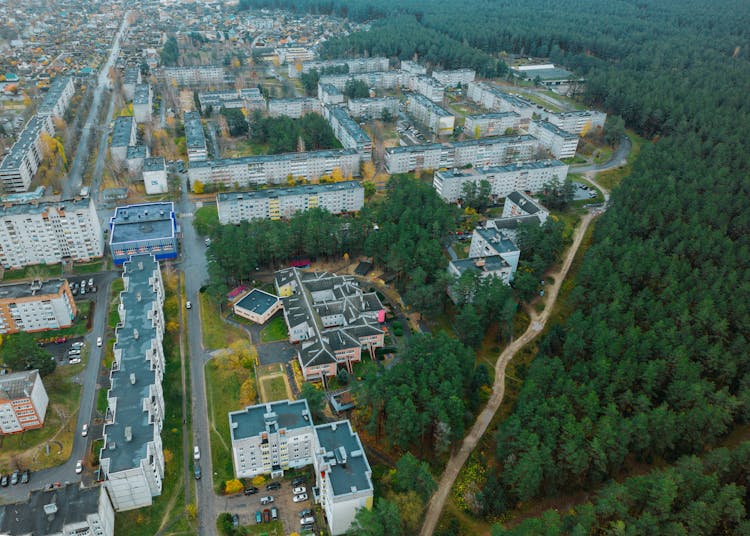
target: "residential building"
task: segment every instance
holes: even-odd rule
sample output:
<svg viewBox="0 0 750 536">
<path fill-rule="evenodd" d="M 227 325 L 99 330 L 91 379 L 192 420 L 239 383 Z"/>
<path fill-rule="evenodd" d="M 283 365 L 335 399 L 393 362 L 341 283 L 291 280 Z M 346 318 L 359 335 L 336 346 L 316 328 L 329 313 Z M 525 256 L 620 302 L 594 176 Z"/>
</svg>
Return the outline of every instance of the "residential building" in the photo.
<svg viewBox="0 0 750 536">
<path fill-rule="evenodd" d="M 343 176 L 358 176 L 360 172 L 360 153 L 353 149 L 314 151 L 273 155 L 262 155 L 191 163 L 188 172 L 191 185 L 194 191 L 197 182 L 204 185 L 219 184 L 229 187 L 246 187 L 253 184 L 281 183 L 287 181 L 290 176 L 296 178 L 317 179 L 324 175 L 330 176 L 334 169 L 339 169 Z"/>
<path fill-rule="evenodd" d="M 273 99 L 268 99 L 268 114 L 274 117 L 283 116 L 287 116 L 293 118 L 299 118 L 308 113 L 316 113 L 320 114 L 322 110 L 319 99 L 303 97 L 301 98 Z"/>
<path fill-rule="evenodd" d="M 43 157 L 43 134 L 54 136 L 54 128 L 51 117 L 47 115 L 35 115 L 27 123 L 12 146 L 0 165 L 0 182 L 5 192 L 25 192 L 29 188 Z"/>
<path fill-rule="evenodd" d="M 348 99 L 347 106 L 352 117 L 373 119 L 382 117 L 386 111 L 392 119 L 398 117 L 398 100 L 394 97 L 383 97 L 381 98 L 372 98 Z"/>
<path fill-rule="evenodd" d="M 261 325 L 268 321 L 275 313 L 282 309 L 282 303 L 278 296 L 266 292 L 258 288 L 254 288 L 239 298 L 232 306 L 233 312 L 239 316 Z"/>
<path fill-rule="evenodd" d="M 137 137 L 136 122 L 132 116 L 120 116 L 115 119 L 113 130 L 111 135 L 110 152 L 113 162 L 120 167 L 124 162 L 127 156 L 128 147 L 136 144 Z"/>
<path fill-rule="evenodd" d="M 520 256 L 520 250 L 510 235 L 502 229 L 489 225 L 485 227 L 478 227 L 473 230 L 468 258 L 449 261 L 448 271 L 452 276 L 459 277 L 467 270 L 477 271 L 481 277 L 496 277 L 506 284 L 510 284 L 517 269 Z M 449 288 L 449 294 L 455 302 L 455 297 Z"/>
<path fill-rule="evenodd" d="M 269 475 L 273 478 L 281 477 L 286 470 L 305 467 L 313 462 L 313 425 L 307 401 L 303 398 L 295 401 L 285 400 L 245 407 L 244 410 L 230 412 L 229 417 L 233 463 L 236 478 L 252 478 L 259 475 Z"/>
<path fill-rule="evenodd" d="M 43 426 L 49 401 L 45 388 L 38 370 L 31 370 L 2 375 L 0 375 L 0 435 L 18 433 L 33 429 L 39 428 Z"/>
<path fill-rule="evenodd" d="M 142 123 L 151 121 L 152 102 L 152 90 L 150 84 L 138 84 L 135 88 L 133 103 L 133 112 L 136 123 Z"/>
<path fill-rule="evenodd" d="M 535 157 L 539 145 L 537 140 L 533 136 L 525 135 L 491 137 L 447 143 L 394 147 L 385 149 L 385 162 L 388 173 L 404 173 L 418 169 L 432 169 L 462 167 L 470 164 L 474 167 L 483 166 L 499 166 L 514 162 L 522 162 L 531 160 Z"/>
<path fill-rule="evenodd" d="M 115 213 L 110 220 L 110 231 L 109 248 L 116 265 L 121 265 L 132 256 L 146 254 L 153 255 L 157 260 L 176 258 L 178 251 L 178 245 L 176 233 L 177 226 L 173 202 L 157 202 L 132 205 L 119 206 L 115 209 Z"/>
<path fill-rule="evenodd" d="M 363 82 L 368 85 L 371 89 L 393 89 L 402 85 L 406 85 L 404 81 L 413 77 L 412 75 L 405 76 L 398 71 L 381 71 L 375 72 L 353 74 L 324 75 L 320 77 L 320 83 L 330 83 L 342 91 L 345 89 L 346 83 L 350 80 L 358 80 Z"/>
<path fill-rule="evenodd" d="M 75 92 L 75 87 L 73 77 L 69 76 L 59 76 L 54 79 L 47 92 L 37 111 L 38 115 L 49 115 L 61 118 L 63 117 Z"/>
<path fill-rule="evenodd" d="M 344 96 L 341 90 L 332 84 L 326 83 L 322 84 L 318 83 L 318 98 L 323 105 L 331 105 L 342 104 L 344 101 Z"/>
<path fill-rule="evenodd" d="M 314 464 L 318 494 L 316 498 L 325 513 L 332 536 L 345 534 L 349 530 L 358 510 L 363 508 L 372 509 L 375 492 L 372 481 L 372 471 L 357 433 L 353 431 L 349 419 L 336 422 L 317 425 L 314 429 Z"/>
<path fill-rule="evenodd" d="M 362 349 L 366 350 L 374 359 L 374 349 L 384 345 L 384 333 L 378 325 L 385 320 L 385 310 L 375 292 L 363 293 L 357 281 L 353 276 L 339 276 L 325 272 L 303 272 L 297 268 L 289 268 L 276 272 L 274 281 L 278 296 L 282 297 L 285 320 L 288 328 L 290 342 L 300 342 L 298 358 L 305 380 L 335 376 L 340 368 L 344 368 L 351 374 L 353 363 L 361 361 Z"/>
<path fill-rule="evenodd" d="M 315 56 L 313 50 L 305 47 L 280 47 L 275 50 L 275 52 L 280 64 L 300 62 L 305 62 L 313 60 Z"/>
<path fill-rule="evenodd" d="M 409 94 L 407 102 L 407 110 L 416 120 L 425 125 L 435 134 L 439 136 L 445 136 L 453 133 L 455 122 L 455 116 L 423 95 L 418 94 Z"/>
<path fill-rule="evenodd" d="M 491 187 L 491 197 L 496 200 L 505 197 L 515 190 L 535 192 L 541 191 L 546 183 L 555 180 L 564 182 L 567 176 L 568 165 L 556 160 L 543 160 L 541 161 L 520 162 L 501 166 L 493 166 L 464 169 L 440 170 L 436 171 L 433 180 L 433 186 L 440 197 L 448 203 L 455 203 L 462 199 L 464 184 L 472 183 L 478 186 L 481 181 L 488 181 Z"/>
<path fill-rule="evenodd" d="M 111 386 L 107 393 L 107 409 L 104 420 L 103 446 L 100 452 L 101 476 L 115 510 L 119 512 L 152 505 L 152 497 L 161 495 L 165 464 L 161 437 L 165 408 L 162 386 L 165 362 L 162 344 L 164 327 L 163 307 L 164 299 L 164 288 L 159 264 L 152 255 L 135 255 L 125 262 L 123 276 L 124 290 L 120 293 L 118 306 L 119 322 L 115 330 L 114 359 L 110 373 Z"/>
<path fill-rule="evenodd" d="M 102 231 L 94 204 L 91 198 L 44 203 L 36 202 L 0 206 L 0 263 L 5 269 L 41 264 L 56 264 L 65 260 L 86 262 L 103 256 L 104 246 Z"/>
<path fill-rule="evenodd" d="M 312 70 L 316 70 L 320 73 L 330 70 L 345 70 L 349 74 L 355 74 L 380 71 L 387 71 L 389 67 L 389 63 L 388 58 L 382 57 L 373 57 L 369 58 L 335 59 L 337 60 L 293 62 L 289 63 L 288 68 L 288 76 L 291 78 L 299 78 L 302 73 L 307 73 Z"/>
<path fill-rule="evenodd" d="M 180 86 L 186 85 L 190 86 L 197 85 L 220 85 L 224 83 L 226 74 L 224 68 L 220 66 L 190 66 L 188 67 L 167 67 L 163 68 L 163 74 L 167 82 L 176 84 Z"/>
<path fill-rule="evenodd" d="M 521 119 L 521 127 L 526 128 L 532 118 L 534 113 L 545 113 L 543 108 L 517 95 L 513 94 L 507 93 L 492 85 L 477 81 L 468 83 L 467 92 L 467 97 L 471 100 L 490 110 L 502 112 L 514 112 L 518 113 Z"/>
<path fill-rule="evenodd" d="M 148 147 L 142 144 L 127 146 L 125 163 L 129 173 L 133 175 L 141 172 L 143 168 L 144 160 L 148 157 L 149 153 Z"/>
<path fill-rule="evenodd" d="M 418 76 L 414 77 L 410 77 L 409 82 L 410 89 L 424 96 L 428 99 L 434 102 L 442 102 L 444 97 L 444 86 L 432 78 L 425 76 Z"/>
<path fill-rule="evenodd" d="M 207 159 L 208 155 L 206 142 L 199 112 L 186 112 L 184 115 L 184 120 L 187 154 L 189 163 L 204 161 Z"/>
<path fill-rule="evenodd" d="M 201 108 L 204 113 L 208 110 L 209 106 L 213 108 L 213 112 L 219 112 L 221 107 L 230 108 L 244 108 L 248 110 L 258 109 L 265 110 L 267 105 L 265 99 L 258 88 L 245 88 L 240 90 L 227 90 L 207 92 L 200 92 L 198 95 Z"/>
<path fill-rule="evenodd" d="M 545 223 L 549 214 L 548 209 L 532 198 L 520 191 L 514 191 L 506 196 L 503 208 L 502 218 L 515 218 L 523 216 L 535 216 L 539 221 L 539 225 Z"/>
<path fill-rule="evenodd" d="M 347 112 L 346 108 L 339 106 L 324 106 L 323 111 L 323 115 L 329 123 L 336 137 L 343 147 L 357 150 L 361 157 L 362 161 L 368 161 L 372 159 L 372 140 L 357 122 L 352 119 Z"/>
<path fill-rule="evenodd" d="M 20 283 L 0 285 L 0 334 L 6 334 L 20 332 L 32 332 L 71 327 L 77 312 L 76 306 L 67 279 L 55 279 L 45 281 L 35 280 L 30 283 Z"/>
<path fill-rule="evenodd" d="M 123 92 L 125 99 L 129 102 L 133 100 L 136 86 L 137 85 L 142 83 L 142 75 L 139 67 L 134 66 L 132 67 L 127 67 L 124 72 L 123 77 Z"/>
<path fill-rule="evenodd" d="M 437 70 L 433 71 L 432 76 L 438 83 L 444 86 L 451 87 L 465 86 L 469 83 L 475 81 L 476 74 L 473 69 L 458 69 L 454 70 Z"/>
<path fill-rule="evenodd" d="M 164 157 L 152 157 L 144 159 L 142 173 L 146 194 L 150 195 L 166 193 L 168 191 L 167 174 L 166 166 Z"/>
<path fill-rule="evenodd" d="M 516 112 L 496 112 L 483 114 L 469 115 L 465 117 L 464 131 L 466 135 L 476 138 L 481 137 L 505 135 L 509 128 L 514 130 L 519 128 L 521 121 L 520 115 Z"/>
<path fill-rule="evenodd" d="M 579 140 L 579 136 L 566 131 L 547 121 L 541 120 L 535 120 L 530 123 L 529 128 L 529 133 L 537 138 L 542 146 L 548 149 L 555 158 L 571 158 L 575 156 Z"/>
<path fill-rule="evenodd" d="M 552 124 L 563 130 L 580 136 L 597 129 L 603 129 L 605 125 L 607 115 L 606 113 L 593 110 L 586 110 L 584 111 L 579 111 L 556 113 L 550 113 L 546 115 L 546 120 Z"/>
<path fill-rule="evenodd" d="M 83 487 L 77 482 L 49 489 L 38 489 L 31 492 L 27 501 L 0 505 L 0 534 L 7 535 L 61 536 L 114 536 L 115 514 L 110 500 L 103 486 Z"/>
<path fill-rule="evenodd" d="M 255 219 L 272 219 L 276 220 L 293 216 L 297 212 L 315 208 L 322 208 L 333 214 L 357 212 L 364 206 L 364 189 L 358 181 L 345 181 L 341 182 L 309 185 L 286 188 L 274 188 L 245 192 L 221 192 L 217 194 L 218 217 L 221 224 L 238 224 L 242 221 L 249 221 Z"/>
<path fill-rule="evenodd" d="M 400 69 L 405 72 L 410 74 L 417 75 L 427 75 L 427 68 L 413 61 L 403 60 L 401 62 Z"/>
</svg>

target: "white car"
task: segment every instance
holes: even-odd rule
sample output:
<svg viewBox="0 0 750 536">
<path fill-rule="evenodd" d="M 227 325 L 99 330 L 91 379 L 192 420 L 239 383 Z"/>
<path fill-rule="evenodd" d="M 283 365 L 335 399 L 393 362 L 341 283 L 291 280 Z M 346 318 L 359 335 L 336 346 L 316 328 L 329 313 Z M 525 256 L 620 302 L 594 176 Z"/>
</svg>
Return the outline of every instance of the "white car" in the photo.
<svg viewBox="0 0 750 536">
<path fill-rule="evenodd" d="M 200 460 L 200 451 L 198 445 L 194 446 L 193 453 L 194 460 L 196 461 Z"/>
<path fill-rule="evenodd" d="M 304 486 L 301 486 L 293 488 L 292 492 L 296 495 L 305 493 L 306 492 L 306 488 Z"/>
<path fill-rule="evenodd" d="M 308 495 L 305 493 L 302 494 L 294 495 L 293 500 L 293 502 L 297 503 L 298 502 L 302 502 L 308 500 Z"/>
<path fill-rule="evenodd" d="M 273 496 L 264 496 L 260 498 L 260 504 L 262 505 L 266 505 L 275 501 Z"/>
<path fill-rule="evenodd" d="M 69 364 L 77 364 L 81 363 L 81 359 L 78 357 L 74 357 L 69 359 Z"/>
<path fill-rule="evenodd" d="M 88 425 L 86 424 L 85 423 L 82 427 L 82 431 L 81 433 L 82 437 L 86 437 L 88 433 Z"/>
<path fill-rule="evenodd" d="M 83 342 L 77 341 L 78 342 L 73 342 L 71 346 L 74 349 L 79 349 L 83 348 L 84 344 Z"/>
<path fill-rule="evenodd" d="M 102 338 L 103 337 L 97 337 L 96 343 L 97 347 L 101 347 L 103 343 Z"/>
<path fill-rule="evenodd" d="M 192 307 L 192 305 L 190 301 L 187 301 L 186 304 L 186 309 L 191 309 Z"/>
<path fill-rule="evenodd" d="M 82 460 L 78 460 L 76 463 L 75 472 L 76 474 L 80 474 L 82 472 L 83 468 L 82 464 Z"/>
</svg>

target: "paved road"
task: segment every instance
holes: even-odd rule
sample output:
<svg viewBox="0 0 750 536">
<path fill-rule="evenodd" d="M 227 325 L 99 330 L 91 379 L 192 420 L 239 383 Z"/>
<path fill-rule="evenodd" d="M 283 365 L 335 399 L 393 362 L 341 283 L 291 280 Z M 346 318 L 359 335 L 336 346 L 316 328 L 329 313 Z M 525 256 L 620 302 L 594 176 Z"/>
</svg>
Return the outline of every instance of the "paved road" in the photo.
<svg viewBox="0 0 750 536">
<path fill-rule="evenodd" d="M 626 134 L 621 140 L 617 148 L 608 161 L 602 164 L 594 164 L 574 165 L 570 166 L 570 172 L 575 173 L 600 172 L 616 168 L 625 165 L 632 148 L 632 144 L 630 139 Z"/>
<path fill-rule="evenodd" d="M 92 329 L 84 338 L 89 350 L 89 357 L 84 370 L 74 379 L 83 385 L 80 407 L 75 427 L 74 440 L 71 457 L 63 464 L 33 473 L 29 485 L 17 485 L 2 489 L 0 502 L 15 502 L 27 500 L 30 491 L 42 488 L 51 482 L 72 482 L 81 480 L 81 475 L 75 474 L 75 465 L 77 460 L 85 458 L 91 440 L 95 439 L 93 431 L 85 438 L 80 435 L 83 424 L 90 424 L 94 413 L 97 379 L 105 347 L 96 347 L 96 338 L 104 333 L 107 319 L 110 288 L 111 284 L 121 274 L 113 271 L 91 276 L 94 277 L 97 289 Z"/>
</svg>

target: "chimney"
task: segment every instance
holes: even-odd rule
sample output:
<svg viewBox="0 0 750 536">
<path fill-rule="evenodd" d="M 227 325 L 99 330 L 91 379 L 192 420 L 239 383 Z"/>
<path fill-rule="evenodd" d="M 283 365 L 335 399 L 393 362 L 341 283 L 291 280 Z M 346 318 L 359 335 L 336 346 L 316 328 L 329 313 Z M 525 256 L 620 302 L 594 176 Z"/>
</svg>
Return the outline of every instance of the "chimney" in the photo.
<svg viewBox="0 0 750 536">
<path fill-rule="evenodd" d="M 133 332 L 133 336 L 135 340 L 138 340 L 139 338 L 139 333 L 137 329 L 134 329 Z"/>
<path fill-rule="evenodd" d="M 144 268 L 143 262 L 141 261 L 139 261 L 138 264 L 138 269 L 142 271 Z"/>
<path fill-rule="evenodd" d="M 127 442 L 131 442 L 132 440 L 132 427 L 130 426 L 126 426 L 124 431 L 125 441 Z"/>
<path fill-rule="evenodd" d="M 142 297 L 140 292 L 139 291 L 136 295 L 136 300 L 137 302 L 141 302 Z"/>
<path fill-rule="evenodd" d="M 44 512 L 47 516 L 48 521 L 51 522 L 53 521 L 58 510 L 56 503 L 56 499 L 57 495 L 55 493 L 52 498 L 53 502 L 49 504 L 43 505 Z"/>
<path fill-rule="evenodd" d="M 130 377 L 129 375 L 131 385 L 135 385 L 136 383 L 136 377 L 135 373 L 130 373 Z"/>
<path fill-rule="evenodd" d="M 116 443 L 114 441 L 110 441 L 107 446 L 109 451 L 114 451 L 116 447 Z"/>
</svg>

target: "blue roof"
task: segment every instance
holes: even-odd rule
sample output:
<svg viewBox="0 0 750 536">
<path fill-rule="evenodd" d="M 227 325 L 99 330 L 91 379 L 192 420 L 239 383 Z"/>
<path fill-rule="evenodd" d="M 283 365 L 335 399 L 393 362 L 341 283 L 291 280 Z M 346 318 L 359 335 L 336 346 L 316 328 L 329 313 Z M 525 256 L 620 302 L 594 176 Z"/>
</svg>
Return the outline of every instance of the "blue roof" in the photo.
<svg viewBox="0 0 750 536">
<path fill-rule="evenodd" d="M 276 304 L 280 299 L 276 296 L 256 288 L 252 290 L 234 305 L 259 315 L 263 315 Z"/>
</svg>

